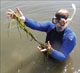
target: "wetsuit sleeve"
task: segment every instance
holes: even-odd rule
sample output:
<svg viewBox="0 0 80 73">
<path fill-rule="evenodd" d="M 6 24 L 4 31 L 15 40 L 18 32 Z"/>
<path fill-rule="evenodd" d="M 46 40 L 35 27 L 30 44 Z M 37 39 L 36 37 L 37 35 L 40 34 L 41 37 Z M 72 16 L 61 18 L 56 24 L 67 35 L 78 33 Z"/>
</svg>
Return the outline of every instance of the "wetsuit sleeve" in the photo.
<svg viewBox="0 0 80 73">
<path fill-rule="evenodd" d="M 63 40 L 63 42 L 62 46 L 61 51 L 56 51 L 58 50 L 53 49 L 51 56 L 56 59 L 60 61 L 61 61 L 65 60 L 70 53 L 72 51 L 76 44 L 76 37 L 75 36 L 71 36 L 66 38 Z"/>
<path fill-rule="evenodd" d="M 26 17 L 25 16 L 26 21 L 24 22 L 26 25 L 28 27 L 32 29 L 41 31 L 46 32 L 47 32 L 51 29 L 50 26 L 50 22 L 38 22 L 34 20 L 30 19 Z"/>
</svg>

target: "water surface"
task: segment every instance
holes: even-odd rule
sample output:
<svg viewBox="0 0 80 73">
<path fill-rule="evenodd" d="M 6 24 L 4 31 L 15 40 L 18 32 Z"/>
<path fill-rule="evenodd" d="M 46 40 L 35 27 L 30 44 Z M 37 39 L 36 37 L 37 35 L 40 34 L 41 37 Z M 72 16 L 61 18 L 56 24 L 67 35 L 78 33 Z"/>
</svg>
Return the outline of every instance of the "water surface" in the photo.
<svg viewBox="0 0 80 73">
<path fill-rule="evenodd" d="M 1 16 L 0 18 L 1 22 L 1 40 L 1 73 L 80 73 L 80 50 L 79 52 L 80 46 L 80 32 L 79 34 L 80 28 L 80 1 L 21 1 L 17 0 L 19 1 L 1 1 L 1 6 L 0 10 Z M 23 14 L 29 18 L 33 19 L 39 22 L 44 21 L 51 21 L 51 20 L 54 15 L 56 11 L 62 8 L 65 8 L 69 10 L 70 11 L 70 15 L 72 14 L 73 10 L 71 6 L 71 3 L 75 3 L 77 8 L 77 10 L 76 14 L 74 18 L 70 24 L 69 27 L 76 33 L 77 39 L 77 44 L 73 51 L 72 52 L 67 60 L 61 63 L 49 58 L 48 60 L 46 57 L 44 62 L 44 56 L 37 50 L 36 46 L 38 46 L 38 44 L 36 42 L 28 40 L 31 38 L 27 38 L 25 33 L 23 32 L 25 31 L 20 30 L 22 35 L 21 38 L 20 38 L 16 25 L 12 25 L 9 37 L 8 36 L 8 20 L 6 16 L 6 12 L 8 8 L 15 10 L 16 7 L 19 7 L 23 13 Z M 34 30 L 28 29 L 33 32 L 33 33 L 37 38 L 43 42 L 45 41 L 46 33 Z"/>
</svg>

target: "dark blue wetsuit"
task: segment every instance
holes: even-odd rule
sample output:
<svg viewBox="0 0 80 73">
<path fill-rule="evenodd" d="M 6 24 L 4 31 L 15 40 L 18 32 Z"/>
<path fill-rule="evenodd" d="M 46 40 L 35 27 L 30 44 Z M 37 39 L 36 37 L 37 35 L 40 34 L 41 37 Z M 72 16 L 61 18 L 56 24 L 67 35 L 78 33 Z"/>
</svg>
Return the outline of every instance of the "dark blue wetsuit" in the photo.
<svg viewBox="0 0 80 73">
<path fill-rule="evenodd" d="M 52 57 L 60 61 L 61 61 L 65 60 L 70 53 L 72 51 L 76 44 L 76 36 L 74 32 L 68 27 L 66 27 L 66 29 L 62 32 L 57 32 L 55 26 L 52 22 L 48 21 L 44 22 L 37 22 L 33 20 L 26 17 L 26 21 L 25 22 L 26 26 L 30 27 L 32 29 L 42 31 L 47 33 L 46 42 L 49 41 L 50 41 L 51 44 L 54 49 L 53 50 L 51 54 Z M 60 42 L 61 44 L 61 48 L 58 49 L 54 48 L 54 43 L 56 42 Z"/>
</svg>

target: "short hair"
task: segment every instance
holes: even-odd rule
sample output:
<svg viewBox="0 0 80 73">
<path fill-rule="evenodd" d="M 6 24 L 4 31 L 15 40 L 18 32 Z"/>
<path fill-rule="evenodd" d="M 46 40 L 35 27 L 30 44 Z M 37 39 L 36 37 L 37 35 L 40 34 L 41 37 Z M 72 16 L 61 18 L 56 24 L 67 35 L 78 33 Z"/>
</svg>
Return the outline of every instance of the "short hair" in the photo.
<svg viewBox="0 0 80 73">
<path fill-rule="evenodd" d="M 56 12 L 55 16 L 59 19 L 62 18 L 67 19 L 69 16 L 69 11 L 65 9 L 60 9 L 60 10 Z"/>
</svg>

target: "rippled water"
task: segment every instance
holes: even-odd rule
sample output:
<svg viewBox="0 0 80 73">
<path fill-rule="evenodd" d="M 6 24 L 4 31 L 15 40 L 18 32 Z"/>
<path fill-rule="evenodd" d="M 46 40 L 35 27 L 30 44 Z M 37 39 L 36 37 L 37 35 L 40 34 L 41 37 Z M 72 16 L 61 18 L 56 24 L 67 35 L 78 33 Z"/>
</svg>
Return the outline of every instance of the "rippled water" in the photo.
<svg viewBox="0 0 80 73">
<path fill-rule="evenodd" d="M 79 52 L 80 46 L 80 32 L 79 34 L 80 28 L 80 1 L 21 1 L 17 0 L 19 1 L 1 1 L 1 6 L 0 10 L 1 16 L 0 18 L 1 22 L 1 73 L 80 73 L 80 50 Z M 51 21 L 51 18 L 54 16 L 55 12 L 61 8 L 65 8 L 69 10 L 71 15 L 73 10 L 73 8 L 72 10 L 71 3 L 75 3 L 77 7 L 77 11 L 75 16 L 73 20 L 69 26 L 69 27 L 73 29 L 77 36 L 77 44 L 75 48 L 72 52 L 67 60 L 61 63 L 54 60 L 50 58 L 45 58 L 45 62 L 44 60 L 44 56 L 37 50 L 36 46 L 38 45 L 37 43 L 33 41 L 29 41 L 30 37 L 28 40 L 25 33 L 21 30 L 21 35 L 22 33 L 21 39 L 17 30 L 17 28 L 14 24 L 11 28 L 13 29 L 10 31 L 10 35 L 8 38 L 8 32 L 7 34 L 8 28 L 8 20 L 6 16 L 6 13 L 7 9 L 11 8 L 11 9 L 15 10 L 16 7 L 19 7 L 21 9 L 25 16 L 29 17 L 30 18 L 40 22 L 43 21 Z M 45 41 L 46 34 L 43 32 L 41 32 L 29 29 L 29 30 L 33 32 L 34 36 L 35 34 L 37 38 L 43 42 Z"/>
</svg>

